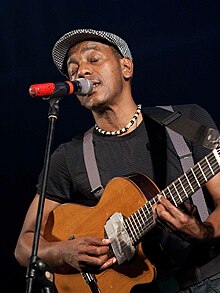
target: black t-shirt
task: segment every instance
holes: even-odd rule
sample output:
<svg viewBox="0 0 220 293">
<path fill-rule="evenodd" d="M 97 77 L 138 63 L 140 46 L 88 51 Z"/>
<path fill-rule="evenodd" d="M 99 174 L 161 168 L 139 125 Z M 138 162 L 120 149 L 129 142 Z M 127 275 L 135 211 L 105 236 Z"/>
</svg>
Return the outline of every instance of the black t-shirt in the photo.
<svg viewBox="0 0 220 293">
<path fill-rule="evenodd" d="M 110 137 L 104 136 L 95 131 L 93 135 L 93 140 L 97 164 L 99 171 L 102 184 L 104 188 L 111 178 L 119 176 L 125 176 L 129 174 L 140 172 L 146 175 L 152 179 L 160 189 L 164 188 L 183 173 L 178 156 L 169 138 L 163 128 L 148 119 L 146 113 L 150 112 L 152 108 L 144 108 L 142 112 L 144 116 L 144 122 L 132 132 L 119 137 Z M 91 189 L 87 175 L 84 161 L 82 144 L 83 140 L 83 134 L 73 138 L 72 141 L 60 145 L 54 152 L 51 157 L 46 192 L 46 197 L 61 203 L 70 202 L 78 202 L 90 205 L 93 200 L 90 193 Z M 197 105 L 194 104 L 190 105 L 183 105 L 173 106 L 174 110 L 178 110 L 187 116 L 209 127 L 216 128 L 216 126 L 209 114 L 203 109 Z M 204 157 L 211 150 L 187 141 L 188 146 L 191 150 L 195 163 Z M 41 183 L 42 173 L 39 178 L 38 193 L 41 189 Z"/>
</svg>

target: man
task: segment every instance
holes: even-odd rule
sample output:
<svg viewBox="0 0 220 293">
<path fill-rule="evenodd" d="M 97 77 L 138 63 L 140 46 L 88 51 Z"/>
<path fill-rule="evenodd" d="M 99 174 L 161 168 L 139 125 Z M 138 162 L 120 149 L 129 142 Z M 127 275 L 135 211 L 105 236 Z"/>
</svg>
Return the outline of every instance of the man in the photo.
<svg viewBox="0 0 220 293">
<path fill-rule="evenodd" d="M 122 212 L 118 209 L 134 206 L 131 214 L 142 206 L 137 201 L 131 204 L 130 199 L 133 193 L 133 183 L 128 187 L 122 178 L 134 178 L 131 174 L 146 174 L 146 184 L 153 180 L 157 186 L 162 189 L 172 182 L 183 173 L 180 160 L 164 127 L 149 117 L 150 108 L 141 109 L 132 97 L 131 82 L 133 74 L 133 63 L 131 53 L 125 41 L 112 33 L 87 29 L 79 29 L 68 33 L 58 40 L 53 49 L 53 59 L 59 71 L 72 81 L 84 77 L 93 83 L 93 92 L 86 96 L 78 96 L 81 105 L 92 111 L 95 122 L 95 126 L 91 133 L 95 154 L 94 164 L 85 165 L 88 152 L 84 150 L 83 135 L 76 136 L 72 141 L 60 146 L 52 155 L 50 165 L 38 253 L 39 258 L 55 270 L 55 281 L 61 292 L 72 292 L 64 289 L 70 287 L 71 279 L 66 280 L 62 269 L 71 267 L 81 273 L 83 278 L 90 277 L 97 273 L 97 285 L 101 287 L 102 292 L 139 292 L 144 291 L 163 292 L 212 292 L 211 287 L 220 289 L 220 268 L 216 264 L 219 250 L 216 242 L 220 234 L 220 173 L 214 172 L 210 180 L 205 180 L 204 188 L 211 211 L 207 219 L 201 221 L 190 200 L 179 207 L 166 197 L 159 195 L 152 207 L 154 218 L 158 224 L 144 236 L 142 248 L 150 262 L 147 265 L 152 276 L 140 280 L 133 278 L 142 268 L 138 262 L 139 256 L 134 262 L 134 275 L 127 271 L 123 273 L 133 260 L 132 245 L 128 244 L 133 237 L 132 231 L 121 236 L 115 232 L 120 227 L 124 233 L 124 225 L 120 226 L 120 220 L 108 219 L 113 214 Z M 38 202 L 42 184 L 42 173 L 39 178 L 38 191 L 27 213 L 15 250 L 16 259 L 23 266 L 27 266 L 31 252 Z M 217 128 L 209 114 L 197 105 L 176 105 L 173 110 L 210 128 Z M 94 165 L 97 163 L 101 184 L 105 189 L 100 202 L 96 192 L 92 190 L 88 176 L 90 171 L 95 175 Z M 209 154 L 210 150 L 193 141 L 186 140 L 196 163 Z M 100 221 L 111 225 L 119 225 L 112 232 L 115 236 L 107 237 L 103 232 L 93 233 Z M 78 212 L 69 214 L 69 220 L 62 211 L 63 203 L 75 203 L 80 206 Z M 128 259 L 124 261 L 113 244 L 118 241 L 120 246 L 120 239 L 128 249 Z M 93 211 L 85 224 L 87 233 L 74 233 L 78 224 L 83 231 L 84 227 L 81 223 L 91 211 Z M 57 232 L 53 230 L 61 207 L 60 221 L 63 225 L 57 224 Z M 138 218 L 133 231 L 135 234 L 138 226 L 145 223 Z M 80 220 L 68 230 L 72 217 Z M 117 198 L 122 197 L 124 201 L 121 206 L 117 205 Z M 191 276 L 194 271 L 201 274 L 199 279 Z M 103 284 L 102 279 L 110 270 L 108 277 Z M 205 271 L 204 267 L 211 262 L 216 263 L 210 266 Z M 106 225 L 106 232 L 109 236 L 111 228 Z M 81 206 L 89 206 L 85 213 Z M 202 253 L 197 257 L 192 258 L 198 251 Z M 110 201 L 103 205 L 103 198 Z M 68 231 L 65 236 L 61 235 L 64 230 Z M 130 280 L 123 283 L 126 276 Z M 134 284 L 126 287 L 134 279 Z M 113 178 L 118 178 L 117 185 Z M 154 274 L 154 266 L 158 274 Z M 213 169 L 208 162 L 209 169 Z M 55 212 L 51 218 L 51 211 Z M 148 283 L 146 289 L 144 283 Z M 119 286 L 123 284 L 124 289 Z"/>
</svg>

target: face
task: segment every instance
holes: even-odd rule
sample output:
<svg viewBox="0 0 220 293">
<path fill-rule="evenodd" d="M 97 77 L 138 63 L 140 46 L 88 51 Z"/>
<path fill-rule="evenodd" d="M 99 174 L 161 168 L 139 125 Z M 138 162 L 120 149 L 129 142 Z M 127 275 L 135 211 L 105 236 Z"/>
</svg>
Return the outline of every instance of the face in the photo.
<svg viewBox="0 0 220 293">
<path fill-rule="evenodd" d="M 112 47 L 102 43 L 94 41 L 84 41 L 74 46 L 69 50 L 67 60 L 67 68 L 69 77 L 72 81 L 78 78 L 87 78 L 93 82 L 93 92 L 88 96 L 77 96 L 83 106 L 92 110 L 105 107 L 110 107 L 116 103 L 123 94 L 124 88 L 127 81 L 133 73 L 125 73 L 125 69 L 129 67 L 127 64 L 133 63 L 127 58 L 122 58 Z"/>
</svg>

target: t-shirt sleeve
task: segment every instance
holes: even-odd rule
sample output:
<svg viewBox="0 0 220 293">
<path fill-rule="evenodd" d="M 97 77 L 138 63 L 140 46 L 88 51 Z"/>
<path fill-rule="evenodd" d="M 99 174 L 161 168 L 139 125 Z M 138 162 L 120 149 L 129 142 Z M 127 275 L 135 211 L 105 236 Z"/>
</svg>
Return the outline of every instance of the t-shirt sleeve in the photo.
<svg viewBox="0 0 220 293">
<path fill-rule="evenodd" d="M 72 187 L 72 183 L 70 178 L 69 173 L 66 162 L 64 149 L 62 145 L 56 149 L 51 156 L 46 187 L 45 193 L 45 197 L 56 201 L 61 202 L 59 203 L 69 202 L 71 198 Z M 40 195 L 42 191 L 43 170 L 42 170 L 38 178 L 37 191 Z"/>
</svg>

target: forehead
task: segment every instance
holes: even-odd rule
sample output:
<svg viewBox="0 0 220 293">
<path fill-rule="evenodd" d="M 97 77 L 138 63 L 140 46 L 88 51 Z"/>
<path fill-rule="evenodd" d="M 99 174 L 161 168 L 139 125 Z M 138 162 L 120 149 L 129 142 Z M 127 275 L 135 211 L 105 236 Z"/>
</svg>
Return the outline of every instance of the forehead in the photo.
<svg viewBox="0 0 220 293">
<path fill-rule="evenodd" d="M 91 50 L 94 50 L 100 52 L 110 52 L 111 50 L 111 46 L 107 44 L 102 43 L 97 41 L 87 40 L 89 41 L 83 41 L 75 45 L 74 45 L 70 48 L 68 52 L 67 57 L 71 55 L 78 54 L 82 54 Z"/>
</svg>

